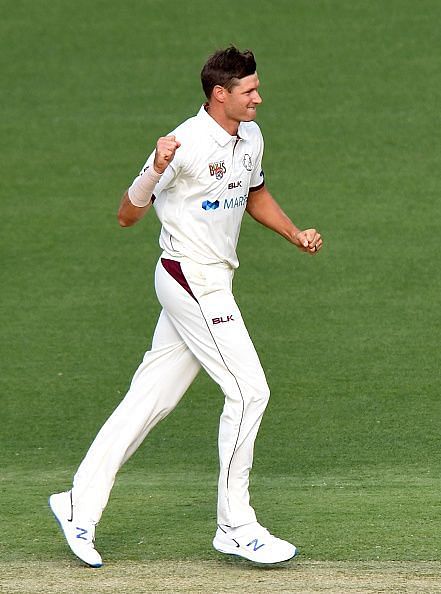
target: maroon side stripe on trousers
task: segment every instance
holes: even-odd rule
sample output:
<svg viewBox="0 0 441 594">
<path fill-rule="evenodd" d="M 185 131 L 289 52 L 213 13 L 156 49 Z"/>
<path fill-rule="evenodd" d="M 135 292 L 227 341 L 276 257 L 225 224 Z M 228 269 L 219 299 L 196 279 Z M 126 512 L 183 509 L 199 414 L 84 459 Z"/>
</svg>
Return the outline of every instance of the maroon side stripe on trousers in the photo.
<svg viewBox="0 0 441 594">
<path fill-rule="evenodd" d="M 184 275 L 179 262 L 163 258 L 161 258 L 161 262 L 166 271 L 181 285 L 198 304 L 203 318 L 217 350 L 228 373 L 234 378 L 242 400 L 242 405 L 241 416 L 234 449 L 229 462 L 227 474 L 227 491 L 229 490 L 230 476 L 230 472 L 233 459 L 237 449 L 237 444 L 239 439 L 243 421 L 245 404 L 244 406 L 244 399 L 240 385 L 237 378 L 229 368 L 212 332 L 200 305 L 193 293 Z"/>
<path fill-rule="evenodd" d="M 161 258 L 161 262 L 166 271 L 184 288 L 195 301 L 197 300 L 192 291 L 183 273 L 180 262 L 163 258 Z"/>
</svg>

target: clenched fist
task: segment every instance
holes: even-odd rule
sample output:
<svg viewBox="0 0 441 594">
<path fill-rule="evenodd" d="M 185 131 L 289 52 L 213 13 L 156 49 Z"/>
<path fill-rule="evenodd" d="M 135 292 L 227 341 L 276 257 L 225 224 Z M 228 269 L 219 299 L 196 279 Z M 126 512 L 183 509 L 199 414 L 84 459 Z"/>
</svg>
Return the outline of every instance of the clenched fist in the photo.
<svg viewBox="0 0 441 594">
<path fill-rule="evenodd" d="M 311 254 L 315 254 L 322 248 L 323 242 L 321 235 L 316 229 L 308 229 L 306 230 L 297 232 L 294 237 L 294 242 L 300 250 Z"/>
<path fill-rule="evenodd" d="M 153 166 L 156 172 L 162 174 L 168 166 L 173 159 L 176 151 L 181 145 L 174 135 L 169 136 L 161 137 L 157 140 L 156 149 Z"/>
</svg>

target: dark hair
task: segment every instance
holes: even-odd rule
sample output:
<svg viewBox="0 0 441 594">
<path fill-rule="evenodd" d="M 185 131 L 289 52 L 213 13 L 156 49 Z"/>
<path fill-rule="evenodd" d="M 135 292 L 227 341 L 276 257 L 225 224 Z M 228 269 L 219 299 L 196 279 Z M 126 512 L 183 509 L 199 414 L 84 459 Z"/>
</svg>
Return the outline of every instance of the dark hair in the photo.
<svg viewBox="0 0 441 594">
<path fill-rule="evenodd" d="M 236 84 L 238 79 L 254 74 L 256 71 L 256 63 L 253 53 L 249 50 L 240 51 L 235 46 L 231 46 L 225 49 L 217 51 L 209 57 L 202 69 L 201 74 L 202 87 L 207 98 L 210 98 L 214 86 L 219 85 L 229 90 Z"/>
</svg>

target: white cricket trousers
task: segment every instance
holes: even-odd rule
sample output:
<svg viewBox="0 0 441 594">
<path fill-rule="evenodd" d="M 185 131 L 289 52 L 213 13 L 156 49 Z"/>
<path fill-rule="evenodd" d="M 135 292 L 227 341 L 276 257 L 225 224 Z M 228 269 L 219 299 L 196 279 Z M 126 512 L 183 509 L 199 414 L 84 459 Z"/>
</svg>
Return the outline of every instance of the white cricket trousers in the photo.
<svg viewBox="0 0 441 594">
<path fill-rule="evenodd" d="M 258 357 L 232 293 L 233 270 L 224 265 L 200 265 L 188 260 L 177 262 L 169 259 L 163 254 L 156 268 L 155 285 L 158 298 L 163 308 L 154 333 L 151 350 L 147 351 L 133 378 L 129 391 L 99 432 L 76 473 L 73 484 L 73 502 L 82 517 L 97 523 L 107 503 L 118 470 L 136 450 L 153 427 L 174 409 L 202 366 L 224 392 L 225 400 L 220 420 L 218 441 L 220 465 L 217 515 L 218 523 L 234 527 L 256 521 L 255 513 L 249 502 L 249 473 L 252 467 L 254 443 L 269 396 L 269 389 Z"/>
</svg>

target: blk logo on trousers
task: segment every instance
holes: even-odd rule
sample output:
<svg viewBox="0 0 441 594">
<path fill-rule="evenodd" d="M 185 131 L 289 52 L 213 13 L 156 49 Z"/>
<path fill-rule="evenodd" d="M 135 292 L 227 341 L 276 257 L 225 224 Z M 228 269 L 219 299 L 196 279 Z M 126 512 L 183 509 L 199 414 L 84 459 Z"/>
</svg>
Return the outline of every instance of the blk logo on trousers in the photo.
<svg viewBox="0 0 441 594">
<path fill-rule="evenodd" d="M 217 317 L 212 319 L 212 321 L 213 325 L 230 322 L 230 321 L 234 321 L 233 315 L 229 315 L 225 317 Z"/>
</svg>

